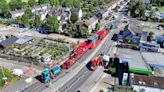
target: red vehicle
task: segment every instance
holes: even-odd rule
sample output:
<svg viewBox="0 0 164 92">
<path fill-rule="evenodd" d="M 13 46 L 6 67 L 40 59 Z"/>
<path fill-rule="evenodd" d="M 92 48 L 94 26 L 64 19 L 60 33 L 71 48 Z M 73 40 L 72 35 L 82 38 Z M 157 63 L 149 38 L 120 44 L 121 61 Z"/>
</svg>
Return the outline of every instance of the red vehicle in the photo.
<svg viewBox="0 0 164 92">
<path fill-rule="evenodd" d="M 108 33 L 110 31 L 103 29 L 96 32 L 96 33 L 91 36 L 85 41 L 80 44 L 72 51 L 71 58 L 68 60 L 63 64 L 61 66 L 62 69 L 67 69 L 77 61 L 82 55 L 88 51 L 88 49 L 91 49 L 97 46 L 98 44 L 99 46 L 99 44 Z"/>
<path fill-rule="evenodd" d="M 102 60 L 99 56 L 97 57 L 92 61 L 91 62 L 90 69 L 94 71 L 95 69 L 96 71 L 97 66 L 100 65 L 101 61 L 102 63 Z"/>
</svg>

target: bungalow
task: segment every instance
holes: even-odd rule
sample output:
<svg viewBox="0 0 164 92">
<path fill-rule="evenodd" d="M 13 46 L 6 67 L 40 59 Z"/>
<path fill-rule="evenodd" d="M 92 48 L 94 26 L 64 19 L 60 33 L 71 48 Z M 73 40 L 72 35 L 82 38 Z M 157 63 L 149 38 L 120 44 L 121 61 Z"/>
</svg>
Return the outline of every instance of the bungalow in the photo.
<svg viewBox="0 0 164 92">
<path fill-rule="evenodd" d="M 96 14 L 97 18 L 102 19 L 104 19 L 108 17 L 109 13 L 110 12 L 106 9 L 101 9 L 97 11 L 96 10 L 95 16 Z"/>
<path fill-rule="evenodd" d="M 88 21 L 87 19 L 84 24 L 88 29 L 89 33 L 91 33 L 93 29 L 94 30 L 96 27 L 97 22 L 98 24 L 98 20 L 96 16 L 91 17 Z"/>
</svg>

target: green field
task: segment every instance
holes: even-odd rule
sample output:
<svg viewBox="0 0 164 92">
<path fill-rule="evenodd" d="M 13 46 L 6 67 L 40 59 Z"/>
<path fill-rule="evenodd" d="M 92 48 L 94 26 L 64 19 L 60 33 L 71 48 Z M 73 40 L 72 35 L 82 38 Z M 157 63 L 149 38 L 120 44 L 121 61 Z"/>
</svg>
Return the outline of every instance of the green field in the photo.
<svg viewBox="0 0 164 92">
<path fill-rule="evenodd" d="M 164 12 L 164 7 L 158 7 L 158 10 L 162 12 Z"/>
</svg>

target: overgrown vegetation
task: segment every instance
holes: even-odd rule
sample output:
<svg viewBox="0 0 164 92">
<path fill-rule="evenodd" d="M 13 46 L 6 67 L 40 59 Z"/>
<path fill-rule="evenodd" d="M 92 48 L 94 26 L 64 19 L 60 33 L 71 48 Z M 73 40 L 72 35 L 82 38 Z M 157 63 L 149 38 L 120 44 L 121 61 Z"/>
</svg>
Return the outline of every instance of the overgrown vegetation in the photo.
<svg viewBox="0 0 164 92">
<path fill-rule="evenodd" d="M 7 77 L 6 83 L 7 82 L 8 83 L 12 83 L 20 79 L 18 78 L 13 76 L 11 71 L 9 69 L 5 68 L 4 67 L 2 71 L 2 67 L 0 70 L 0 87 L 3 87 L 5 84 L 5 80 L 3 80 L 4 76 Z"/>
</svg>

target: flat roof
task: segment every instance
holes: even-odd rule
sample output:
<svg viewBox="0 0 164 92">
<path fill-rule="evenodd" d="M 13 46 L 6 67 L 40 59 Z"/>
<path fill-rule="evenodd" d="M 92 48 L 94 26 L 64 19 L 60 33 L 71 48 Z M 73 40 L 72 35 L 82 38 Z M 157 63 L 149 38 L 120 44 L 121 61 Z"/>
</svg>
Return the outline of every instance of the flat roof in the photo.
<svg viewBox="0 0 164 92">
<path fill-rule="evenodd" d="M 164 86 L 164 77 L 160 77 L 149 75 L 142 75 L 134 74 L 134 76 L 132 78 L 132 84 L 135 85 L 145 86 L 149 87 L 158 88 L 162 88 L 163 90 Z"/>
<path fill-rule="evenodd" d="M 15 36 L 12 37 L 2 41 L 0 44 L 1 45 L 4 47 L 14 44 L 14 43 L 19 39 Z"/>
<path fill-rule="evenodd" d="M 150 52 L 152 53 L 148 52 L 142 52 L 142 55 L 145 60 L 148 64 L 152 64 L 157 65 L 164 66 L 164 55 L 162 53 L 158 53 Z"/>
<path fill-rule="evenodd" d="M 143 59 L 141 53 L 138 51 L 133 50 L 129 49 L 122 48 L 118 48 L 119 56 L 121 60 L 129 62 L 128 63 L 130 68 L 140 69 L 145 70 L 150 70 L 148 69 L 149 65 L 148 67 L 147 65 Z"/>
<path fill-rule="evenodd" d="M 20 35 L 22 36 L 18 36 L 18 40 L 15 42 L 18 44 L 23 44 L 33 39 L 33 37 L 25 35 Z"/>
</svg>

